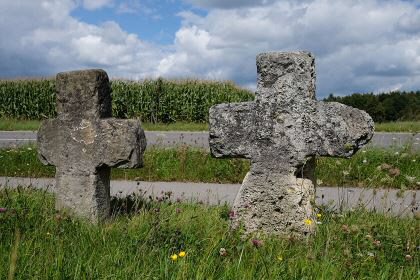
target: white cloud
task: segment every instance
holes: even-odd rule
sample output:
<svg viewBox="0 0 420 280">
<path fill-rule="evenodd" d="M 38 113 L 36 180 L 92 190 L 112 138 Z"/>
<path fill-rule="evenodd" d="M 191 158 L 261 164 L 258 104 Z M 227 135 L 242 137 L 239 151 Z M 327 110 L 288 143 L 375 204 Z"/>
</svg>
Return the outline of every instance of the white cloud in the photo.
<svg viewBox="0 0 420 280">
<path fill-rule="evenodd" d="M 182 25 L 176 33 L 174 43 L 169 46 L 153 44 L 123 30 L 119 24 L 111 20 L 98 25 L 88 24 L 71 16 L 71 12 L 80 5 L 94 10 L 112 4 L 114 8 L 123 7 L 141 10 L 144 6 L 132 4 L 139 3 L 155 10 L 156 6 L 150 6 L 152 2 L 118 1 L 44 0 L 36 1 L 15 0 L 0 2 L 0 76 L 50 75 L 60 71 L 88 68 L 103 68 L 112 76 L 131 78 L 153 77 L 159 75 L 166 77 L 195 77 L 211 79 L 230 79 L 245 86 L 254 87 L 256 78 L 255 55 L 263 51 L 308 50 L 316 54 L 318 96 L 323 97 L 331 92 L 344 93 L 400 89 L 420 89 L 420 12 L 414 1 L 383 1 L 379 0 L 349 1 L 318 0 L 306 1 L 237 1 L 197 0 L 194 5 L 208 7 L 208 13 L 181 12 Z"/>
<path fill-rule="evenodd" d="M 226 1 L 224 6 L 221 1 L 205 1 L 210 6 L 220 9 L 210 9 L 207 15 L 202 16 L 189 12 L 179 13 L 183 20 L 183 27 L 176 35 L 176 53 L 171 55 L 171 59 L 162 61 L 160 66 L 165 65 L 159 69 L 163 74 L 176 74 L 180 71 L 188 73 L 200 73 L 202 77 L 210 78 L 214 73 L 247 85 L 256 80 L 255 57 L 258 52 L 280 50 L 308 50 L 316 55 L 318 86 L 318 95 L 322 97 L 331 92 L 348 93 L 355 91 L 376 91 L 380 89 L 392 89 L 398 87 L 402 89 L 420 89 L 420 21 L 420 13 L 413 2 L 369 0 L 363 1 L 340 1 L 324 0 L 302 1 L 266 1 L 265 5 L 254 6 L 249 2 Z M 221 9 L 228 4 L 236 9 Z M 197 1 L 198 5 L 204 5 L 204 1 Z"/>
<path fill-rule="evenodd" d="M 98 25 L 89 24 L 81 22 L 70 16 L 70 12 L 77 7 L 76 2 L 69 0 L 43 0 L 41 4 L 26 5 L 27 1 L 21 0 L 16 0 L 14 5 L 0 4 L 0 18 L 5 20 L 0 22 L 0 62 L 0 76 L 18 76 L 49 75 L 62 71 L 86 68 L 103 68 L 112 76 L 132 78 L 141 78 L 155 75 L 157 65 L 163 54 L 160 48 L 139 39 L 136 35 L 127 33 L 115 22 L 111 21 Z M 13 32 L 9 32 L 10 23 L 19 22 Z"/>
<path fill-rule="evenodd" d="M 83 7 L 88 10 L 94 10 L 109 6 L 111 6 L 113 2 L 113 0 L 83 0 Z"/>
</svg>

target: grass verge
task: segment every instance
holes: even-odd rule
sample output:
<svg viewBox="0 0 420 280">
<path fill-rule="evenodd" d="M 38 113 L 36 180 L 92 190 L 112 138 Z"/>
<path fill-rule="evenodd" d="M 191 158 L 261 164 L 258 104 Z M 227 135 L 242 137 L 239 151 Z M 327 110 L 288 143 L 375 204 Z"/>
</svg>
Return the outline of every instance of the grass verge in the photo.
<svg viewBox="0 0 420 280">
<path fill-rule="evenodd" d="M 167 124 L 159 123 L 154 124 L 152 123 L 142 123 L 142 127 L 148 131 L 208 131 L 208 123 L 176 122 Z M 420 133 L 420 121 L 404 121 L 400 122 L 375 123 L 375 131 L 380 132 L 399 132 L 416 133 Z M 0 118 L 0 130 L 10 131 L 15 130 L 32 130 L 30 131 L 38 130 L 41 121 L 33 120 L 24 120 L 8 119 Z"/>
<path fill-rule="evenodd" d="M 398 122 L 377 123 L 375 123 L 375 131 L 382 132 L 401 132 L 416 133 L 420 133 L 420 121 L 396 121 Z"/>
<path fill-rule="evenodd" d="M 241 237 L 240 230 L 229 231 L 228 206 L 210 207 L 204 205 L 180 202 L 175 203 L 151 201 L 138 196 L 131 199 L 135 206 L 128 209 L 126 200 L 113 200 L 113 218 L 105 224 L 93 225 L 54 210 L 53 195 L 40 191 L 20 188 L 18 191 L 0 191 L 0 253 L 0 279 L 6 279 L 8 274 L 15 279 L 207 279 L 417 279 L 419 271 L 420 241 L 418 234 L 420 227 L 419 220 L 406 218 L 398 219 L 359 210 L 338 215 L 325 210 L 317 220 L 317 234 L 309 238 L 304 242 L 293 239 L 264 238 L 258 247 L 252 244 L 251 239 L 260 237 L 255 236 Z M 169 258 L 177 253 L 176 261 Z M 185 256 L 181 257 L 179 252 L 185 252 Z"/>
<path fill-rule="evenodd" d="M 356 155 L 349 159 L 318 157 L 317 162 L 316 174 L 319 185 L 332 186 L 385 187 L 403 189 L 420 189 L 420 153 L 394 152 L 383 150 L 368 149 L 359 151 Z M 241 183 L 249 168 L 249 161 L 241 159 L 213 159 L 205 150 L 184 147 L 166 149 L 148 148 L 144 156 L 144 167 L 140 169 L 112 169 L 112 179 L 117 179 L 151 181 L 180 181 L 226 183 Z M 54 177 L 55 167 L 42 165 L 37 158 L 35 147 L 24 147 L 17 149 L 0 149 L 0 176 L 50 177 Z"/>
</svg>

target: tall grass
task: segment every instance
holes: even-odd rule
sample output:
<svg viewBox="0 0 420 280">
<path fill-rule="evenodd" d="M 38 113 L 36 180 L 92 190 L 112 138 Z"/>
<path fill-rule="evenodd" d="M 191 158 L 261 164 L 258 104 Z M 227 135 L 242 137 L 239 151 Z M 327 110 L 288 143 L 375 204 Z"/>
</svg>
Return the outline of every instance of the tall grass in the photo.
<svg viewBox="0 0 420 280">
<path fill-rule="evenodd" d="M 109 223 L 94 225 L 54 210 L 53 196 L 44 192 L 27 189 L 17 191 L 0 191 L 0 279 L 6 279 L 8 273 L 14 279 L 194 279 L 327 279 L 418 279 L 420 251 L 418 247 L 420 243 L 418 234 L 420 222 L 409 218 L 398 219 L 359 210 L 338 215 L 327 211 L 320 211 L 321 217 L 317 219 L 317 234 L 302 242 L 294 239 L 263 238 L 256 235 L 241 237 L 241 230 L 229 230 L 229 208 L 225 206 L 213 207 L 185 202 L 174 202 L 149 200 L 137 195 L 127 199 L 113 199 L 113 216 Z M 261 241 L 255 247 L 251 241 L 254 237 Z M 171 260 L 169 256 L 177 254 L 176 260 Z M 185 257 L 180 257 L 179 252 L 186 252 Z"/>
<path fill-rule="evenodd" d="M 112 95 L 113 100 L 112 104 L 113 116 L 120 118 L 130 118 L 139 117 L 143 122 L 162 123 L 168 123 L 177 121 L 192 122 L 204 122 L 208 120 L 208 109 L 215 104 L 229 102 L 236 102 L 253 100 L 254 96 L 250 91 L 237 87 L 231 82 L 188 80 L 165 80 L 160 78 L 156 80 L 145 80 L 141 82 L 122 80 L 111 81 Z M 31 119 L 41 119 L 55 116 L 55 80 L 13 80 L 11 81 L 0 81 L 0 118 Z"/>
<path fill-rule="evenodd" d="M 320 186 L 347 186 L 396 188 L 404 190 L 409 189 L 420 189 L 420 153 L 400 152 L 370 149 L 360 151 L 350 159 L 322 157 L 317 157 L 317 166 L 315 171 Z M 206 150 L 183 147 L 164 149 L 160 149 L 149 147 L 144 154 L 144 167 L 140 169 L 125 169 L 113 168 L 111 174 L 112 179 L 140 180 L 145 181 L 174 181 L 197 182 L 228 183 L 241 183 L 249 168 L 249 160 L 239 159 L 216 159 L 211 157 Z M 50 177 L 54 177 L 55 167 L 42 165 L 36 156 L 36 151 L 34 147 L 29 147 L 18 149 L 0 149 L 0 176 Z"/>
</svg>

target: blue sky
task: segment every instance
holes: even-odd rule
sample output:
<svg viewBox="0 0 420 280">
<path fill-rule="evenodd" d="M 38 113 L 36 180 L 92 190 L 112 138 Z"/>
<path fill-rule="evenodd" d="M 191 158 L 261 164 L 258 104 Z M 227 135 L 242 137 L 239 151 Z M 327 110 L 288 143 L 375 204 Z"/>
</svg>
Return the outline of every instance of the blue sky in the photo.
<svg viewBox="0 0 420 280">
<path fill-rule="evenodd" d="M 244 87 L 255 89 L 256 76 L 255 57 L 259 52 L 304 50 L 313 52 L 316 58 L 317 84 L 317 95 L 319 99 L 331 93 L 346 95 L 355 92 L 377 92 L 395 90 L 420 90 L 420 0 L 394 0 L 223 0 L 0 0 L 0 77 L 50 76 L 62 71 L 89 68 L 104 68 L 112 78 L 140 79 L 160 77 L 169 78 L 189 78 L 231 80 Z"/>
</svg>

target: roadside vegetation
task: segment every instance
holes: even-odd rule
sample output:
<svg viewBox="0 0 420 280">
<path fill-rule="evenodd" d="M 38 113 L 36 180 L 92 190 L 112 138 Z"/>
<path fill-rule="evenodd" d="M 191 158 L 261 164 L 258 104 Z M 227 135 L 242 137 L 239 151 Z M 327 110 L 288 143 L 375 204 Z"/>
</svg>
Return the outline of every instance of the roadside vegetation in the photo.
<svg viewBox="0 0 420 280">
<path fill-rule="evenodd" d="M 162 123 L 154 123 L 142 122 L 142 127 L 147 131 L 208 131 L 208 123 L 198 122 L 184 122 Z M 398 122 L 375 123 L 375 132 L 395 132 L 416 133 L 420 133 L 420 121 L 396 121 Z M 35 131 L 39 128 L 41 121 L 37 120 L 21 120 L 4 118 L 0 118 L 0 131 L 14 131 L 12 130 L 20 131 L 22 130 Z"/>
<path fill-rule="evenodd" d="M 379 188 L 420 189 L 420 153 L 409 152 L 404 150 L 392 151 L 373 149 L 363 149 L 350 159 L 321 157 L 317 158 L 316 175 L 318 179 L 318 184 L 322 186 L 353 186 Z M 126 169 L 112 168 L 112 179 L 148 181 L 171 181 L 227 183 L 241 183 L 249 168 L 249 161 L 242 159 L 214 159 L 204 150 L 183 146 L 178 148 L 162 149 L 149 147 L 144 154 L 144 167 L 140 169 Z M 44 166 L 37 158 L 35 147 L 30 146 L 17 149 L 0 149 L 0 176 L 47 177 L 54 177 L 55 168 L 50 166 Z"/>
<path fill-rule="evenodd" d="M 54 210 L 53 196 L 46 192 L 21 188 L 17 190 L 0 190 L 0 275 L 0 279 L 204 279 L 398 279 L 417 279 L 420 265 L 420 241 L 419 237 L 420 221 L 413 218 L 392 218 L 358 209 L 352 212 L 334 213 L 326 209 L 318 209 L 317 216 L 311 221 L 317 225 L 317 234 L 302 241 L 291 238 L 277 238 L 254 235 L 241 237 L 241 230 L 229 230 L 230 209 L 226 206 L 207 206 L 202 204 L 168 200 L 169 194 L 164 194 L 163 199 L 151 200 L 138 195 L 112 201 L 112 219 L 104 224 L 94 225 Z"/>
</svg>

